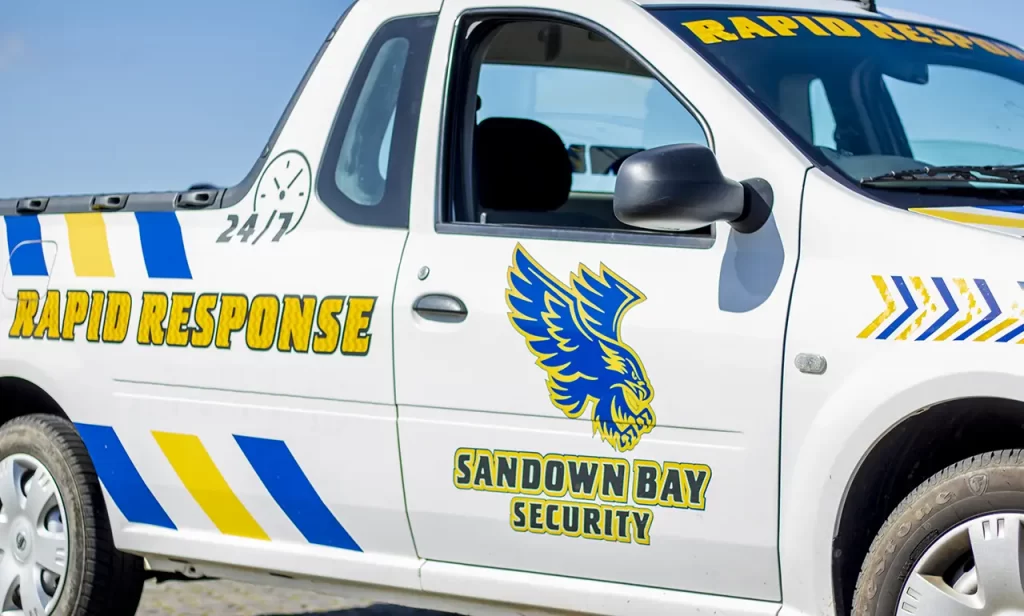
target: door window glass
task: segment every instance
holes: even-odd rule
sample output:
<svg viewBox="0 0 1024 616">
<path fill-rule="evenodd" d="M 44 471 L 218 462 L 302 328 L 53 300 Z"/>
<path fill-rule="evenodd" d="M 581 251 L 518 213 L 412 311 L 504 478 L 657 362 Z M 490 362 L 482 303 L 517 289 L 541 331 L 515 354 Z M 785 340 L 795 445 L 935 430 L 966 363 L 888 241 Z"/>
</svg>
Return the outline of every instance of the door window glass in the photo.
<svg viewBox="0 0 1024 616">
<path fill-rule="evenodd" d="M 612 206 L 617 171 L 627 157 L 647 149 L 679 143 L 709 145 L 704 128 L 691 111 L 618 44 L 584 28 L 560 23 L 522 20 L 497 26 L 466 56 L 479 58 L 470 74 L 477 75 L 465 103 L 478 106 L 465 136 L 455 142 L 471 145 L 468 155 L 462 150 L 461 170 L 473 178 L 452 216 L 457 222 L 567 229 L 638 231 L 617 221 Z M 707 235 L 708 228 L 696 233 Z"/>
</svg>

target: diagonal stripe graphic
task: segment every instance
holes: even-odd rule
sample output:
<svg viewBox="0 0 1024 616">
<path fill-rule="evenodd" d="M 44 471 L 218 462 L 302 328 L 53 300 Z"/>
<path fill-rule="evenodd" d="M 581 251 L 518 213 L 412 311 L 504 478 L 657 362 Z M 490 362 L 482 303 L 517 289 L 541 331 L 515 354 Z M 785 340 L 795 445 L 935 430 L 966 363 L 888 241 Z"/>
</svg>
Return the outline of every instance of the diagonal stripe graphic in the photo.
<svg viewBox="0 0 1024 616">
<path fill-rule="evenodd" d="M 958 312 L 959 308 L 948 289 L 947 285 L 943 279 L 935 276 L 932 280 L 947 308 L 946 312 L 915 340 L 919 341 L 926 340 L 936 332 Z"/>
<path fill-rule="evenodd" d="M 80 423 L 76 423 L 75 426 L 84 442 L 95 467 L 100 480 L 115 504 L 129 522 L 152 525 L 176 530 L 176 527 L 143 480 L 112 427 Z"/>
<path fill-rule="evenodd" d="M 877 338 L 881 340 L 887 339 L 891 335 L 907 320 L 917 311 L 917 305 L 905 282 L 901 276 L 893 276 L 893 281 L 908 308 L 895 319 Z"/>
<path fill-rule="evenodd" d="M 988 306 L 989 310 L 988 314 L 969 329 L 965 331 L 955 338 L 956 341 L 964 341 L 977 332 L 989 324 L 1002 313 L 1002 312 L 990 290 L 986 281 L 976 278 L 975 283 Z"/>
<path fill-rule="evenodd" d="M 110 252 L 107 232 L 102 212 L 65 214 L 65 220 L 67 225 L 71 255 L 75 275 L 81 277 L 115 277 Z"/>
<path fill-rule="evenodd" d="M 920 310 L 916 311 L 915 319 L 909 324 L 897 335 L 896 340 L 907 340 L 911 334 L 920 328 L 930 311 L 934 311 L 936 308 L 928 291 L 927 287 L 921 277 L 914 276 L 910 278 L 912 288 L 916 291 L 921 298 Z"/>
<path fill-rule="evenodd" d="M 896 304 L 889 291 L 888 286 L 884 278 L 875 274 L 872 278 L 881 298 L 885 304 L 885 309 L 862 331 L 858 334 L 858 338 L 869 338 L 896 310 Z"/>
<path fill-rule="evenodd" d="M 183 241 L 181 227 L 175 212 L 134 212 L 138 223 L 142 250 L 148 276 L 152 278 L 171 279 L 191 279 L 192 277 Z"/>
<path fill-rule="evenodd" d="M 48 272 L 43 253 L 41 241 L 41 228 L 37 215 L 27 216 L 4 216 L 7 234 L 8 250 L 11 274 L 15 276 L 47 276 Z"/>
<path fill-rule="evenodd" d="M 343 549 L 361 551 L 360 547 L 326 506 L 302 470 L 284 441 L 235 435 L 236 441 L 251 465 L 273 498 L 305 538 L 311 543 Z"/>
<path fill-rule="evenodd" d="M 229 486 L 198 437 L 191 435 L 153 431 L 153 435 L 164 454 L 189 492 L 218 529 L 224 534 L 262 540 L 270 539 Z"/>
<path fill-rule="evenodd" d="M 977 305 L 974 295 L 965 279 L 959 278 L 954 278 L 953 281 L 957 288 L 961 296 L 966 298 L 967 302 L 967 306 L 964 311 L 964 316 L 940 334 L 935 340 L 938 341 L 943 341 L 949 338 L 966 325 L 973 321 L 974 317 L 974 311 Z"/>
</svg>

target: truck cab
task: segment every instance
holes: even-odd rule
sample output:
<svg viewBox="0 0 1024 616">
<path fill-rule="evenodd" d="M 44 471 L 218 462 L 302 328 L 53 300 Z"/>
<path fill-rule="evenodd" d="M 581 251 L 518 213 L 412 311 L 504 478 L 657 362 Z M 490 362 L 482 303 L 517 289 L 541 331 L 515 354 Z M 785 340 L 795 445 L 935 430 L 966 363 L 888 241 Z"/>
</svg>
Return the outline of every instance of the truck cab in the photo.
<svg viewBox="0 0 1024 616">
<path fill-rule="evenodd" d="M 29 614 L 132 614 L 146 575 L 218 577 L 293 586 L 461 613 L 812 615 L 972 614 L 1024 609 L 1019 536 L 1024 515 L 1024 370 L 1019 368 L 1024 316 L 1017 263 L 1024 220 L 1024 51 L 1004 41 L 852 0 L 713 3 L 678 0 L 357 0 L 329 34 L 248 175 L 238 185 L 153 193 L 20 197 L 0 200 L 8 249 L 0 312 L 5 339 L 0 348 L 0 609 Z"/>
</svg>

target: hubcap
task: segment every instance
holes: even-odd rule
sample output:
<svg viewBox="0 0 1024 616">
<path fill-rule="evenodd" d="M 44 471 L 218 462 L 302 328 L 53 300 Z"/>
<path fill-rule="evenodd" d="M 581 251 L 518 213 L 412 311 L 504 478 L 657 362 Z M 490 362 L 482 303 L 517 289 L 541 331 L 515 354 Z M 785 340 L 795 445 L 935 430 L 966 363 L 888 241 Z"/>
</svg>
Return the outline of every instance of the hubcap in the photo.
<svg viewBox="0 0 1024 616">
<path fill-rule="evenodd" d="M 898 615 L 908 614 L 954 616 L 1024 616 L 1024 561 L 1022 557 L 1024 514 L 1000 513 L 976 518 L 963 523 L 941 536 L 916 563 L 904 586 L 897 610 Z"/>
<path fill-rule="evenodd" d="M 62 590 L 67 563 L 68 541 L 65 525 L 65 508 L 56 484 L 44 466 L 32 456 L 16 454 L 0 460 L 0 616 L 45 616 L 52 613 Z"/>
</svg>

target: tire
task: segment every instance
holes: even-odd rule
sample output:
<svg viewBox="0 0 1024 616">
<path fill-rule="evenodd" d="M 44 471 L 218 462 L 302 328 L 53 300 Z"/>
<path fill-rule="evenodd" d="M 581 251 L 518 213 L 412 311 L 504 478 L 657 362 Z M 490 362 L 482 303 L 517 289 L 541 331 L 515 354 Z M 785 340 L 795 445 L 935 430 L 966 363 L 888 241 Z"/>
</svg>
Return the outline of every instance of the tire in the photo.
<svg viewBox="0 0 1024 616">
<path fill-rule="evenodd" d="M 1000 589 L 1020 584 L 1020 540 L 1024 533 L 1024 450 L 1015 449 L 993 452 L 972 457 L 947 468 L 933 476 L 907 496 L 886 521 L 875 538 L 864 561 L 855 589 L 852 612 L 856 616 L 989 614 L 1002 609 L 1024 610 L 1024 590 L 1004 592 Z M 1017 559 L 1016 571 L 1005 565 L 1007 556 L 1014 554 Z M 1005 551 L 993 551 L 993 546 L 1008 546 L 1013 548 Z M 992 582 L 993 576 L 1006 578 Z"/>
<path fill-rule="evenodd" d="M 38 615 L 43 616 L 49 603 L 51 616 L 131 616 L 136 612 L 143 588 L 145 574 L 143 560 L 137 556 L 123 553 L 115 548 L 100 484 L 87 450 L 73 425 L 65 419 L 48 415 L 30 415 L 14 419 L 0 427 L 0 515 L 5 511 L 25 512 L 19 516 L 5 518 L 16 520 L 0 528 L 0 550 L 4 551 L 3 559 L 22 558 L 26 563 L 38 562 L 45 542 L 38 530 L 28 542 L 21 541 L 33 523 L 32 502 L 40 502 L 45 496 L 32 501 L 27 496 L 31 490 L 47 491 L 45 476 L 47 472 L 56 487 L 56 498 L 50 497 L 58 506 L 40 505 L 45 517 L 44 530 L 59 529 L 55 545 L 66 545 L 65 569 L 52 596 L 41 595 L 40 603 L 45 607 Z M 24 504 L 11 507 L 1 501 L 4 494 L 13 494 L 19 475 L 8 473 L 11 468 L 22 477 Z M 7 601 L 3 566 L 4 560 L 0 560 L 0 601 Z M 36 463 L 43 467 L 26 480 L 24 470 Z M 19 553 L 19 542 L 29 547 L 29 551 Z M 54 511 L 63 518 L 59 523 L 53 522 Z M 41 576 L 43 588 L 47 588 L 45 571 Z M 34 484 L 35 477 L 44 477 L 39 484 Z M 11 491 L 4 492 L 4 485 L 12 486 Z M 26 564 L 20 571 L 29 571 Z M 50 586 L 55 575 L 50 574 Z M 27 574 L 17 576 L 21 581 Z"/>
</svg>

